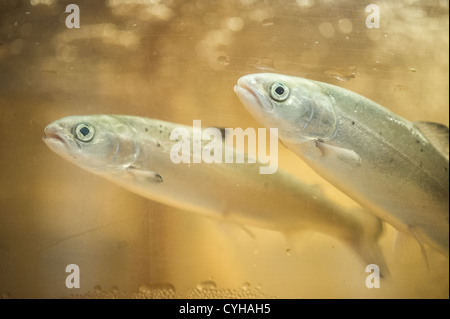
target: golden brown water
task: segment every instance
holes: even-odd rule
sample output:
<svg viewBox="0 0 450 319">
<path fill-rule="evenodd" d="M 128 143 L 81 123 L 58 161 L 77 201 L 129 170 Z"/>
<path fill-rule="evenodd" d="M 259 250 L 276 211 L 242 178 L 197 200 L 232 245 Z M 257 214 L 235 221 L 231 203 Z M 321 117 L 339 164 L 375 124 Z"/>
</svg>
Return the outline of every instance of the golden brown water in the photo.
<svg viewBox="0 0 450 319">
<path fill-rule="evenodd" d="M 448 125 L 449 1 L 376 1 L 380 8 L 380 29 L 368 29 L 365 24 L 367 1 L 285 0 L 181 1 L 177 0 L 143 1 L 76 1 L 80 8 L 80 29 L 68 29 L 65 24 L 68 1 L 46 0 L 1 0 L 0 5 L 0 289 L 1 297 L 67 297 L 73 295 L 89 297 L 193 297 L 366 298 L 401 297 L 448 298 L 448 258 L 428 250 L 429 271 L 418 249 L 407 249 L 400 255 L 392 249 L 393 229 L 387 226 L 381 244 L 393 276 L 382 281 L 379 289 L 367 289 L 365 267 L 348 248 L 326 236 L 309 233 L 294 240 L 292 251 L 286 252 L 287 243 L 279 233 L 253 229 L 255 240 L 239 228 L 233 229 L 192 213 L 173 209 L 130 193 L 71 164 L 51 152 L 41 141 L 44 126 L 66 115 L 108 113 L 138 115 L 191 125 L 193 119 L 202 119 L 202 124 L 226 127 L 259 127 L 234 95 L 233 87 L 239 77 L 248 73 L 273 72 L 295 75 L 339 85 L 368 97 L 411 121 L 434 121 Z M 306 181 L 322 185 L 326 193 L 350 207 L 355 204 L 333 189 L 287 150 L 280 149 L 280 165 Z M 65 267 L 77 263 L 81 272 L 81 289 L 67 289 Z"/>
</svg>

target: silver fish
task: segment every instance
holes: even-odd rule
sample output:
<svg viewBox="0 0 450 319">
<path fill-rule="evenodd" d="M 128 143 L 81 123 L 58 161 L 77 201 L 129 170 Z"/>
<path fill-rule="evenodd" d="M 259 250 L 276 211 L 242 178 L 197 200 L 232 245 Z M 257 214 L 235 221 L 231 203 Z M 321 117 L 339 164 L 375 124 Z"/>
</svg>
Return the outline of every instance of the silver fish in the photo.
<svg viewBox="0 0 450 319">
<path fill-rule="evenodd" d="M 111 115 L 91 115 L 89 116 L 71 116 L 55 121 L 46 127 L 44 141 L 51 150 L 84 169 L 114 182 L 133 192 L 153 200 L 178 208 L 202 214 L 241 225 L 248 225 L 278 231 L 287 234 L 303 230 L 316 231 L 338 239 L 352 248 L 365 263 L 377 263 L 381 271 L 387 274 L 385 263 L 376 242 L 382 232 L 382 222 L 377 218 L 359 209 L 352 211 L 345 210 L 335 203 L 326 199 L 322 193 L 279 169 L 275 174 L 259 174 L 260 163 L 206 163 L 176 164 L 171 161 L 170 152 L 177 141 L 169 139 L 172 130 L 182 128 L 192 132 L 192 127 L 158 120 L 131 116 Z M 231 147 L 224 143 L 223 147 Z"/>
<path fill-rule="evenodd" d="M 328 84 L 301 78 L 276 74 L 263 73 L 246 75 L 238 80 L 235 90 L 239 98 L 251 114 L 266 127 L 278 128 L 279 138 L 284 145 L 294 152 L 319 174 L 339 189 L 392 225 L 402 233 L 413 235 L 423 247 L 424 243 L 448 256 L 449 242 L 449 163 L 448 158 L 449 132 L 446 126 L 434 123 L 411 123 L 370 100 L 350 91 Z"/>
</svg>

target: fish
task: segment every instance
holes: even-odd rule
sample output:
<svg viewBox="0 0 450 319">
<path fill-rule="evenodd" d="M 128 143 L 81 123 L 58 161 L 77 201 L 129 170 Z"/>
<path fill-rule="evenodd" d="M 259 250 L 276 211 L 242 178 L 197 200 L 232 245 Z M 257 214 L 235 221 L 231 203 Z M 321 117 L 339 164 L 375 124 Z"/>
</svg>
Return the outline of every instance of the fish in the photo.
<svg viewBox="0 0 450 319">
<path fill-rule="evenodd" d="M 425 245 L 448 257 L 449 241 L 449 130 L 447 126 L 438 123 L 424 122 L 410 122 L 378 104 L 354 92 L 326 83 L 293 76 L 271 73 L 247 74 L 237 80 L 234 90 L 239 99 L 252 116 L 261 124 L 266 127 L 278 128 L 278 136 L 282 144 L 292 151 L 318 174 L 337 188 L 386 222 L 392 225 L 400 234 L 404 234 L 418 243 L 425 254 Z"/>
<path fill-rule="evenodd" d="M 388 274 L 386 263 L 377 242 L 384 229 L 381 220 L 360 208 L 349 211 L 329 199 L 319 190 L 306 184 L 286 171 L 279 169 L 273 174 L 260 174 L 258 161 L 247 161 L 243 163 L 193 163 L 173 163 L 170 153 L 178 141 L 170 138 L 173 131 L 187 130 L 192 137 L 193 127 L 160 120 L 126 115 L 73 115 L 52 122 L 45 128 L 43 141 L 52 151 L 81 168 L 115 183 L 134 193 L 169 206 L 196 213 L 232 224 L 248 226 L 277 231 L 287 236 L 305 231 L 318 232 L 331 237 L 347 245 L 366 264 L 374 263 L 379 265 L 381 273 Z M 222 141 L 224 147 L 231 147 L 234 153 L 246 153 L 229 145 L 224 137 Z"/>
</svg>

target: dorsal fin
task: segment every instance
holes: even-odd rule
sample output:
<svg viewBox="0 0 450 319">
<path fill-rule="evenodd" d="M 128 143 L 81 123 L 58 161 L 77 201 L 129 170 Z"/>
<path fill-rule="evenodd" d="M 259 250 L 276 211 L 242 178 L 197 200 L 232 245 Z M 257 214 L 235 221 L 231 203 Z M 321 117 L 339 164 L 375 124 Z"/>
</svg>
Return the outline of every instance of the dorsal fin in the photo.
<svg viewBox="0 0 450 319">
<path fill-rule="evenodd" d="M 446 126 L 438 123 L 428 122 L 414 122 L 414 124 L 427 139 L 441 152 L 448 158 L 449 156 L 449 128 Z"/>
</svg>

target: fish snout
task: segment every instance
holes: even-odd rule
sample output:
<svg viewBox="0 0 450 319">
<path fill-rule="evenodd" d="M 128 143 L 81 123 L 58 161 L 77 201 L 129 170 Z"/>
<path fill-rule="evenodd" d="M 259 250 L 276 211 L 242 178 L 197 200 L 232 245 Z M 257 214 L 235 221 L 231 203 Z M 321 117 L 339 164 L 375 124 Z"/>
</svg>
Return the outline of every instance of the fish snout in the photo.
<svg viewBox="0 0 450 319">
<path fill-rule="evenodd" d="M 258 111 L 272 111 L 273 107 L 272 103 L 266 97 L 260 87 L 260 85 L 254 75 L 247 75 L 240 78 L 234 88 L 235 93 L 247 109 Z"/>
<path fill-rule="evenodd" d="M 63 127 L 55 123 L 51 123 L 45 127 L 44 132 L 44 136 L 42 139 L 45 144 L 52 150 L 58 153 L 66 153 L 70 152 L 74 148 L 68 136 Z"/>
<path fill-rule="evenodd" d="M 48 125 L 47 125 L 44 130 L 44 132 L 45 136 L 43 138 L 44 140 L 53 139 L 59 140 L 63 142 L 64 142 L 64 140 L 61 133 L 62 129 L 58 126 L 53 123 Z"/>
</svg>

